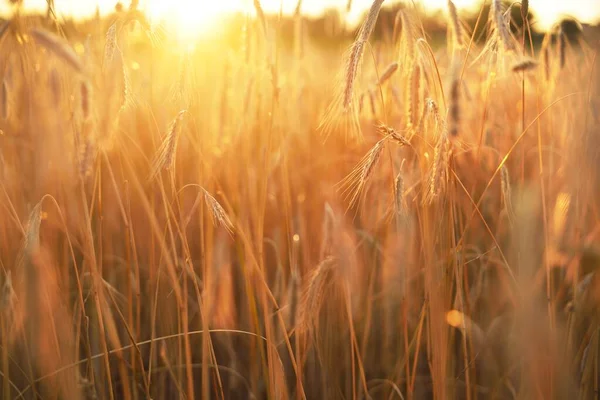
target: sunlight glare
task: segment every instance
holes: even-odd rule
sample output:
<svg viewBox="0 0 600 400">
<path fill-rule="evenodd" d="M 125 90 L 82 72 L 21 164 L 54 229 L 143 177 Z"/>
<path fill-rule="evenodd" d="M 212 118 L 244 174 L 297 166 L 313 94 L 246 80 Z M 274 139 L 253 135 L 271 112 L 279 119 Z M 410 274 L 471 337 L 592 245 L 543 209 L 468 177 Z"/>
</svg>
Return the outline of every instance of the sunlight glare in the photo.
<svg viewBox="0 0 600 400">
<path fill-rule="evenodd" d="M 183 42 L 192 41 L 203 35 L 217 30 L 225 14 L 238 8 L 235 0 L 206 1 L 190 0 L 149 0 L 146 4 L 146 10 L 152 22 L 157 23 L 164 22 L 169 30 L 173 31 L 177 38 Z"/>
</svg>

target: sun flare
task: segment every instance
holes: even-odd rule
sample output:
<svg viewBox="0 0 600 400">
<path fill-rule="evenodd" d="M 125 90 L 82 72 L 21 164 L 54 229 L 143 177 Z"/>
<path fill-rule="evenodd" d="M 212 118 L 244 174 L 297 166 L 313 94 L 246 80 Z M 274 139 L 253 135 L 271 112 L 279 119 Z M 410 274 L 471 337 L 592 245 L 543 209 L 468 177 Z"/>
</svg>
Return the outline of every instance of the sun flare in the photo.
<svg viewBox="0 0 600 400">
<path fill-rule="evenodd" d="M 149 0 L 146 5 L 147 12 L 153 22 L 164 22 L 169 30 L 176 34 L 179 39 L 184 40 L 192 40 L 215 30 L 225 14 L 232 11 L 239 10 L 239 5 L 237 1 L 233 0 L 209 1 L 187 0 Z"/>
</svg>

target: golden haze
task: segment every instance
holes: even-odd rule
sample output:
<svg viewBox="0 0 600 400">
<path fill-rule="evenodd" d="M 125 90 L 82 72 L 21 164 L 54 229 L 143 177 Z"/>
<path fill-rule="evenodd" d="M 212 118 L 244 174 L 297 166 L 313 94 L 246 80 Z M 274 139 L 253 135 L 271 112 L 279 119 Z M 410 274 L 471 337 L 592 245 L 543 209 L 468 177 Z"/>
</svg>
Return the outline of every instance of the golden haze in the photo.
<svg viewBox="0 0 600 400">
<path fill-rule="evenodd" d="M 532 31 L 522 5 L 490 1 L 480 16 L 467 13 L 462 3 L 445 2 L 441 20 L 424 14 L 410 2 L 382 9 L 383 0 L 355 4 L 364 8 L 357 31 L 333 15 L 309 18 L 304 14 L 273 16 L 268 2 L 252 1 L 252 14 L 234 17 L 215 34 L 183 37 L 187 25 L 204 18 L 203 28 L 215 23 L 213 10 L 196 17 L 191 9 L 174 9 L 178 32 L 153 24 L 134 6 L 86 20 L 69 20 L 51 13 L 31 17 L 15 3 L 0 27 L 0 389 L 4 399 L 567 399 L 594 399 L 599 386 L 600 226 L 600 70 L 598 29 L 566 20 L 546 32 Z"/>
</svg>

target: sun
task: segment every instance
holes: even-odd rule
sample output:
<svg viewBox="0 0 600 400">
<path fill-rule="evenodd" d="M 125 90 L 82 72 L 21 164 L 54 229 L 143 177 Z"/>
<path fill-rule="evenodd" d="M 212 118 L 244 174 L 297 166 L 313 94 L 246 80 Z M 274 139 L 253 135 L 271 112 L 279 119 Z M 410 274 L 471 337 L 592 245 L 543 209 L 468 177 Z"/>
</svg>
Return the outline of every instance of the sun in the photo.
<svg viewBox="0 0 600 400">
<path fill-rule="evenodd" d="M 224 15 L 239 9 L 237 0 L 146 0 L 146 11 L 152 22 L 164 22 L 169 30 L 173 32 L 181 41 L 189 41 L 216 30 Z"/>
</svg>

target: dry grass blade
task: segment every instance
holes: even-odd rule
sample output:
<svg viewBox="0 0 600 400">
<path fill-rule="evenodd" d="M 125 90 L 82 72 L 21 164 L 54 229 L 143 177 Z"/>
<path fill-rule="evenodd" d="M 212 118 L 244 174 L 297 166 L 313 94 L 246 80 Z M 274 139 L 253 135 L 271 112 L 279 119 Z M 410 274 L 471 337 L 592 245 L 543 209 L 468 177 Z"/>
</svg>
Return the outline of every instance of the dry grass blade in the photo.
<svg viewBox="0 0 600 400">
<path fill-rule="evenodd" d="M 505 165 L 503 165 L 501 169 L 501 189 L 503 204 L 510 222 L 512 223 L 514 214 L 512 206 L 512 192 L 509 173 Z"/>
<path fill-rule="evenodd" d="M 72 48 L 64 41 L 59 37 L 49 32 L 39 28 L 32 28 L 30 34 L 38 44 L 42 46 L 61 59 L 78 72 L 83 72 L 83 64 Z"/>
<path fill-rule="evenodd" d="M 0 295 L 0 311 L 6 311 L 11 309 L 14 302 L 15 296 L 15 292 L 13 288 L 11 271 L 10 270 L 6 272 Z"/>
<path fill-rule="evenodd" d="M 288 299 L 289 297 L 289 307 L 290 311 L 289 316 L 289 327 L 292 328 L 296 326 L 297 317 L 298 311 L 297 312 L 299 300 L 298 302 L 300 287 L 300 278 L 296 272 L 292 272 L 290 282 Z"/>
<path fill-rule="evenodd" d="M 527 19 L 529 12 L 529 0 L 521 0 L 521 16 L 523 21 L 527 21 Z"/>
<path fill-rule="evenodd" d="M 8 101 L 9 103 L 8 86 L 6 80 L 4 79 L 2 83 L 2 86 L 0 94 L 0 105 L 2 112 L 2 119 L 5 120 L 8 118 L 9 112 L 9 106 Z"/>
<path fill-rule="evenodd" d="M 0 42 L 4 36 L 9 30 L 9 29 L 11 26 L 11 19 L 9 19 L 5 21 L 0 25 Z"/>
</svg>

